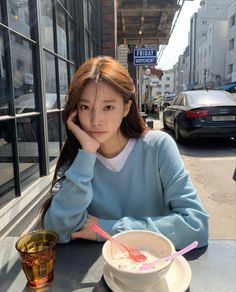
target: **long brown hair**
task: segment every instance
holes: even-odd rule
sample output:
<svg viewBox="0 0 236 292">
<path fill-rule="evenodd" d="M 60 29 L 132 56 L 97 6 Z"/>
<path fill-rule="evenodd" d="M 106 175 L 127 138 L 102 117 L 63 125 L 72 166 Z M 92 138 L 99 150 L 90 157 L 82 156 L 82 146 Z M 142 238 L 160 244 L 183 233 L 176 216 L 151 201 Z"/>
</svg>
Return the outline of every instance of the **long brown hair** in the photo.
<svg viewBox="0 0 236 292">
<path fill-rule="evenodd" d="M 104 82 L 120 93 L 125 103 L 131 100 L 132 102 L 128 115 L 123 118 L 120 128 L 122 134 L 128 138 L 139 138 L 144 131 L 148 130 L 148 129 L 139 112 L 136 101 L 136 96 L 135 87 L 132 79 L 125 67 L 111 57 L 107 56 L 97 56 L 88 60 L 80 66 L 76 73 L 68 91 L 68 98 L 64 112 L 64 120 L 66 121 L 69 116 L 76 108 L 82 92 L 86 85 L 92 80 Z M 52 186 L 58 181 L 58 170 L 67 163 L 69 167 L 72 163 L 76 156 L 78 151 L 81 147 L 80 143 L 68 129 L 66 125 L 67 138 L 60 154 L 56 167 L 53 179 Z M 45 202 L 41 211 L 41 224 L 43 225 L 42 221 L 45 214 L 51 203 L 52 196 Z"/>
</svg>

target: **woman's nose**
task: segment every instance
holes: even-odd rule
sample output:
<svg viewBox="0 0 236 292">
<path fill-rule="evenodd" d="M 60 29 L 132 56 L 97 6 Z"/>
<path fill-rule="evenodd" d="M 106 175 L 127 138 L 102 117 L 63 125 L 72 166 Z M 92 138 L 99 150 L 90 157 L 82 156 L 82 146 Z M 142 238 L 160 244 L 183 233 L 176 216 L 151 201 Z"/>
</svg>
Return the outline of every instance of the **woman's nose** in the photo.
<svg viewBox="0 0 236 292">
<path fill-rule="evenodd" d="M 102 115 L 101 111 L 100 111 L 97 109 L 93 109 L 91 113 L 91 125 L 95 127 L 101 124 L 102 120 Z"/>
</svg>

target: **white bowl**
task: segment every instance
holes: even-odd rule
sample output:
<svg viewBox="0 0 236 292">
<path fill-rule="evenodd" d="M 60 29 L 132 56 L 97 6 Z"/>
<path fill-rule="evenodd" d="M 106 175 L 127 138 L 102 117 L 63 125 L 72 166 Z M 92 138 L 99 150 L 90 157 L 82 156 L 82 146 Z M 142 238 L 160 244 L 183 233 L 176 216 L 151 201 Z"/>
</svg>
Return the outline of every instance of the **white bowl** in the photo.
<svg viewBox="0 0 236 292">
<path fill-rule="evenodd" d="M 145 270 L 135 269 L 137 270 L 120 269 L 114 261 L 114 258 L 119 254 L 127 252 L 124 249 L 109 241 L 106 241 L 103 247 L 102 252 L 103 257 L 111 273 L 121 282 L 128 288 L 135 290 L 147 290 L 156 285 L 160 278 L 164 276 L 167 272 L 171 266 L 172 262 L 170 260 L 162 262 L 161 266 L 156 265 L 155 269 Z M 175 252 L 175 248 L 173 244 L 169 239 L 162 235 L 154 232 L 142 230 L 134 230 L 122 232 L 113 236 L 117 240 L 130 247 L 135 248 L 141 251 L 145 251 L 149 253 L 158 258 L 169 255 L 173 254 Z"/>
</svg>

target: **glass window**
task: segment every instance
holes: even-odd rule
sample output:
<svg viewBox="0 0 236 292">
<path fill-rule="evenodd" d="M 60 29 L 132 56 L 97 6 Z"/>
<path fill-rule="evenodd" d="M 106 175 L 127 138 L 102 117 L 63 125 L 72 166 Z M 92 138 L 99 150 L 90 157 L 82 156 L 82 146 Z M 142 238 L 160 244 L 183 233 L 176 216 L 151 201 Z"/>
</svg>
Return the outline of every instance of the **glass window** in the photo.
<svg viewBox="0 0 236 292">
<path fill-rule="evenodd" d="M 59 112 L 52 112 L 47 114 L 48 126 L 48 140 L 49 144 L 48 145 L 49 157 L 49 161 L 51 161 L 55 159 L 59 156 L 60 149 L 59 138 Z"/>
<path fill-rule="evenodd" d="M 89 44 L 90 50 L 90 57 L 93 57 L 94 53 L 94 45 L 93 40 L 90 36 L 90 46 Z"/>
<path fill-rule="evenodd" d="M 86 29 L 85 28 L 84 37 L 84 51 L 85 59 L 88 59 L 89 57 L 89 42 L 88 44 L 89 40 L 88 33 Z"/>
<path fill-rule="evenodd" d="M 18 141 L 19 157 L 20 179 L 23 191 L 31 182 L 39 178 L 39 152 L 38 145 L 39 135 L 38 130 L 39 128 L 38 117 L 26 117 L 17 119 L 17 127 Z"/>
<path fill-rule="evenodd" d="M 58 6 L 57 9 L 57 38 L 58 54 L 64 57 L 65 58 L 67 58 L 67 48 L 66 29 L 66 22 L 65 13 L 62 9 L 62 8 Z"/>
<path fill-rule="evenodd" d="M 62 5 L 66 8 L 66 0 L 59 0 Z M 70 0 L 70 1 L 71 1 L 72 0 Z"/>
<path fill-rule="evenodd" d="M 14 190 L 15 186 L 14 177 L 13 160 L 12 155 L 12 144 L 11 140 L 10 133 L 12 133 L 11 125 L 9 121 L 1 121 L 0 124 L 0 206 L 2 206 L 7 202 L 11 200 L 15 195 L 15 191 Z"/>
<path fill-rule="evenodd" d="M 74 6 L 74 1 L 68 0 L 67 3 L 67 9 L 70 14 L 70 15 L 74 16 L 74 8 L 73 4 Z"/>
<path fill-rule="evenodd" d="M 236 22 L 236 15 L 235 14 L 231 16 L 230 21 L 230 27 L 234 26 Z"/>
<path fill-rule="evenodd" d="M 19 32 L 28 37 L 30 37 L 30 33 L 29 14 L 29 1 L 9 0 L 7 1 L 8 5 L 8 8 L 9 26 L 15 30 Z"/>
<path fill-rule="evenodd" d="M 233 64 L 229 64 L 228 67 L 228 74 L 231 74 L 233 71 Z"/>
<path fill-rule="evenodd" d="M 234 38 L 233 38 L 229 40 L 229 50 L 235 49 L 234 48 Z"/>
<path fill-rule="evenodd" d="M 14 92 L 16 112 L 19 113 L 33 111 L 35 111 L 34 86 L 33 66 L 32 49 L 32 45 L 28 42 L 24 40 L 20 37 L 15 35 L 11 35 L 12 55 L 13 80 L 14 88 Z"/>
<path fill-rule="evenodd" d="M 68 78 L 67 67 L 67 63 L 61 60 L 59 60 L 59 76 L 60 92 L 61 108 L 64 108 L 65 104 L 66 92 L 67 94 L 68 88 Z"/>
<path fill-rule="evenodd" d="M 6 62 L 5 53 L 4 38 L 3 33 L 0 29 L 0 116 L 6 114 L 8 114 L 8 103 L 7 105 L 9 92 L 8 86 L 8 82 L 6 74 Z"/>
<path fill-rule="evenodd" d="M 75 62 L 75 33 L 74 29 L 75 27 L 74 22 L 70 20 L 69 23 L 69 59 L 73 62 Z"/>
<path fill-rule="evenodd" d="M 56 84 L 55 65 L 55 58 L 52 54 L 45 52 L 44 53 L 44 61 L 45 75 L 44 73 L 45 81 L 46 101 L 46 109 L 48 110 L 57 108 L 57 97 Z"/>
<path fill-rule="evenodd" d="M 94 30 L 93 24 L 94 20 L 93 18 L 93 14 L 95 14 L 95 12 L 90 1 L 89 0 L 88 7 L 88 11 L 89 21 L 88 19 L 89 23 L 89 29 L 92 34 L 93 34 L 93 28 Z"/>
<path fill-rule="evenodd" d="M 0 1 L 0 22 L 3 22 L 2 15 L 2 3 Z"/>
<path fill-rule="evenodd" d="M 54 40 L 53 25 L 53 21 L 52 4 L 51 0 L 46 1 L 42 0 L 40 1 L 41 7 L 41 21 L 42 27 L 41 25 L 42 34 L 42 38 L 44 46 L 53 51 L 54 51 Z"/>
<path fill-rule="evenodd" d="M 88 4 L 87 0 L 83 0 L 83 4 L 84 12 L 83 10 L 84 14 L 84 22 L 85 26 L 89 27 L 88 26 Z"/>
<path fill-rule="evenodd" d="M 75 67 L 76 66 L 70 65 L 70 80 L 72 81 L 74 77 L 75 73 Z"/>
<path fill-rule="evenodd" d="M 62 126 L 62 140 L 64 143 L 67 137 L 65 124 L 63 121 Z"/>
</svg>

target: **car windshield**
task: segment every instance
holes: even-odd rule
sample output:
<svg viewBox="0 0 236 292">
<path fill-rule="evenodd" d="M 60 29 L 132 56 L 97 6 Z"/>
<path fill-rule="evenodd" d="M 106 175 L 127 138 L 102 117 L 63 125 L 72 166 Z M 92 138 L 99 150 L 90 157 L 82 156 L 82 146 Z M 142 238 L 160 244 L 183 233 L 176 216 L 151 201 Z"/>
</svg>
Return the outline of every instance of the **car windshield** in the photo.
<svg viewBox="0 0 236 292">
<path fill-rule="evenodd" d="M 236 106 L 236 98 L 234 95 L 227 92 L 221 91 L 195 91 L 197 92 L 192 92 L 189 94 L 187 94 L 188 105 L 192 106 L 196 106 L 211 105 L 232 105 Z"/>
</svg>

